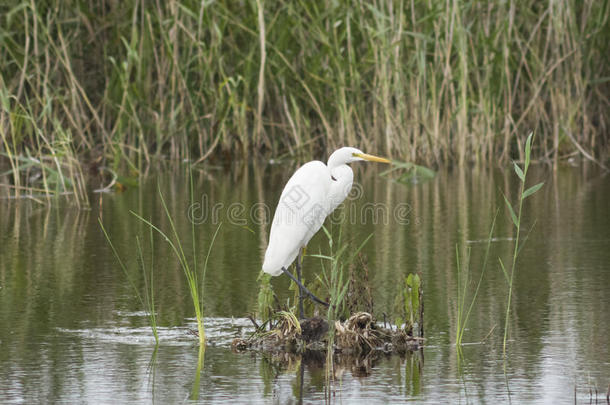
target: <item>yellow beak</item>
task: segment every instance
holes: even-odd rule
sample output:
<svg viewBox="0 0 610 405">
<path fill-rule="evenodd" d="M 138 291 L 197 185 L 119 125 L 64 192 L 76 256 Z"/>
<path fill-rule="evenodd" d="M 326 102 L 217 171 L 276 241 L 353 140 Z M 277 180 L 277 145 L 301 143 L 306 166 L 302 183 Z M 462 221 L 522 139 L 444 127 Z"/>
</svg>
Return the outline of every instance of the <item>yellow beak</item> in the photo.
<svg viewBox="0 0 610 405">
<path fill-rule="evenodd" d="M 355 157 L 359 157 L 365 160 L 375 162 L 386 163 L 390 165 L 391 161 L 385 158 L 379 157 L 372 155 L 364 153 L 360 154 L 361 153 L 355 153 L 353 154 Z"/>
</svg>

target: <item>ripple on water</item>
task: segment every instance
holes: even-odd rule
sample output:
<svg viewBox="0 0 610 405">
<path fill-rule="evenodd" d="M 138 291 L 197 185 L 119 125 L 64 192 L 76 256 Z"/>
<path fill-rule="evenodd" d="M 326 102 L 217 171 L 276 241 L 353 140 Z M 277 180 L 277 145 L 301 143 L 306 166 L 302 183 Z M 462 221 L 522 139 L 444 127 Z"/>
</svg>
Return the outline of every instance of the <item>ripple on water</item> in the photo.
<svg viewBox="0 0 610 405">
<path fill-rule="evenodd" d="M 56 328 L 58 332 L 74 335 L 84 339 L 89 339 L 104 342 L 119 343 L 137 345 L 148 345 L 156 343 L 150 327 L 134 327 L 117 325 L 108 327 L 71 329 L 67 328 Z M 209 346 L 230 346 L 232 341 L 237 337 L 244 337 L 255 330 L 248 318 L 204 317 L 204 324 Z M 187 346 L 197 342 L 194 333 L 197 329 L 196 318 L 186 318 L 187 324 L 173 327 L 157 327 L 160 343 L 173 346 Z M 145 312 L 122 312 L 117 314 L 123 317 L 147 317 Z"/>
</svg>

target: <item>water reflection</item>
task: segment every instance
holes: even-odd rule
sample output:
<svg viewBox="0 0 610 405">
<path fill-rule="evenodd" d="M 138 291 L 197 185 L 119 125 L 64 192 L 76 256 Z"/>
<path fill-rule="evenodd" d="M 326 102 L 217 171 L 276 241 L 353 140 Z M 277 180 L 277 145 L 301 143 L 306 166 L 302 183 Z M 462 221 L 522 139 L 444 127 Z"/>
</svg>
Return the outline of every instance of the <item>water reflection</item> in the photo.
<svg viewBox="0 0 610 405">
<path fill-rule="evenodd" d="M 193 309 L 181 269 L 163 240 L 155 240 L 155 297 L 162 342 L 152 367 L 150 363 L 153 347 L 146 317 L 106 243 L 96 221 L 101 217 L 139 288 L 145 285 L 135 259 L 135 235 L 147 235 L 147 227 L 130 215 L 130 209 L 168 229 L 157 192 L 158 182 L 181 234 L 189 235 L 188 177 L 185 168 L 176 168 L 161 176 L 152 176 L 122 194 L 91 194 L 92 210 L 79 210 L 59 200 L 48 207 L 29 201 L 0 202 L 0 356 L 0 402 L 140 401 L 153 399 L 175 403 L 191 396 L 206 403 L 226 400 L 292 402 L 303 396 L 307 402 L 324 399 L 324 373 L 318 365 L 296 358 L 283 365 L 260 354 L 235 355 L 229 349 L 231 339 L 249 331 L 239 320 L 256 307 L 256 280 L 266 245 L 268 226 L 245 211 L 229 211 L 236 201 L 247 207 L 268 204 L 273 208 L 292 169 L 261 163 L 227 169 L 208 167 L 195 174 L 195 189 L 211 203 L 224 205 L 217 213 L 224 225 L 214 247 L 206 280 L 205 308 L 210 344 L 201 363 L 199 384 L 194 384 L 200 355 L 186 331 L 192 324 Z M 524 227 L 532 231 L 520 256 L 516 275 L 506 371 L 500 359 L 507 286 L 496 260 L 511 257 L 514 229 L 501 211 L 488 267 L 464 337 L 466 343 L 459 361 L 454 344 L 457 312 L 456 244 L 462 258 L 471 249 L 471 278 L 477 281 L 487 236 L 496 208 L 504 209 L 502 193 L 513 197 L 518 186 L 511 172 L 478 170 L 442 173 L 428 183 L 413 185 L 397 184 L 379 177 L 375 167 L 357 167 L 355 177 L 361 185 L 361 197 L 349 200 L 344 212 L 363 212 L 368 202 L 381 203 L 391 211 L 400 204 L 407 204 L 405 221 L 373 221 L 345 227 L 346 237 L 356 240 L 375 232 L 365 251 L 371 277 L 375 315 L 390 314 L 398 286 L 409 272 L 421 273 L 424 281 L 426 338 L 425 361 L 395 357 L 341 366 L 339 398 L 346 401 L 375 402 L 414 400 L 424 403 L 455 402 L 508 402 L 522 403 L 571 401 L 576 387 L 578 401 L 588 401 L 591 386 L 603 394 L 610 380 L 610 298 L 606 291 L 610 281 L 610 179 L 592 167 L 534 168 L 530 182 L 546 181 L 544 189 L 526 201 Z M 195 253 L 201 264 L 216 226 L 210 218 L 195 227 L 202 248 Z M 289 294 L 287 281 L 282 276 L 272 282 L 281 299 Z M 305 269 L 310 280 L 319 269 L 318 260 L 308 257 Z M 323 238 L 315 237 L 309 251 L 316 252 Z"/>
<path fill-rule="evenodd" d="M 322 394 L 328 389 L 326 379 L 327 366 L 325 353 L 319 352 L 307 352 L 301 355 L 285 353 L 263 354 L 257 354 L 261 362 L 260 373 L 264 383 L 264 392 L 266 396 L 273 394 L 274 388 L 280 381 L 283 376 L 290 377 L 293 396 L 299 402 L 310 399 L 311 392 Z M 341 354 L 335 356 L 333 370 L 333 381 L 330 390 L 331 399 L 338 396 L 350 395 L 342 384 L 346 381 L 356 380 L 364 382 L 363 378 L 370 377 L 381 364 L 391 363 L 396 374 L 395 382 L 399 384 L 404 381 L 405 389 L 409 395 L 418 395 L 420 390 L 421 375 L 423 364 L 423 354 L 420 350 L 395 357 L 381 352 L 371 352 L 365 356 L 357 356 Z"/>
</svg>

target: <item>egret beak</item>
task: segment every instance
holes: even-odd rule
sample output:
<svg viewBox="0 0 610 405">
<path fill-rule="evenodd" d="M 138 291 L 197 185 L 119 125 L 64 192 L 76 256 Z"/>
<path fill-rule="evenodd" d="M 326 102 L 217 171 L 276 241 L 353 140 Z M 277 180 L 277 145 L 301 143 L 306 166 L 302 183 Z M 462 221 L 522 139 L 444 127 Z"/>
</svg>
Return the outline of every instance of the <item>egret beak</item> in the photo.
<svg viewBox="0 0 610 405">
<path fill-rule="evenodd" d="M 372 155 L 364 153 L 360 154 L 361 153 L 353 153 L 353 156 L 362 158 L 363 159 L 368 161 L 384 163 L 390 164 L 392 162 L 391 161 L 385 158 L 379 157 Z"/>
</svg>

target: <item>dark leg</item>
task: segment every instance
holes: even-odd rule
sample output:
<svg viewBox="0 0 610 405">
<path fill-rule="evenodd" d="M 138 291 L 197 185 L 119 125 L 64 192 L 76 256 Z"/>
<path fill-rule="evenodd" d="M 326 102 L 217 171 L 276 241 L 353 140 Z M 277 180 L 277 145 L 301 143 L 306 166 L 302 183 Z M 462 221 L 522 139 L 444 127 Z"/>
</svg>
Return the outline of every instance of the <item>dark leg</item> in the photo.
<svg viewBox="0 0 610 405">
<path fill-rule="evenodd" d="M 310 297 L 313 301 L 319 304 L 323 305 L 327 307 L 329 306 L 329 304 L 323 301 L 318 298 L 299 282 L 289 271 L 284 268 L 286 267 L 282 267 L 282 271 L 288 276 L 296 283 L 297 283 L 304 293 Z"/>
<path fill-rule="evenodd" d="M 296 268 L 297 278 L 299 282 L 299 285 L 302 285 L 301 269 L 302 249 L 300 249 L 296 261 Z M 303 299 L 303 290 L 300 286 L 299 289 L 299 315 L 300 319 L 304 319 L 305 318 L 304 314 Z"/>
</svg>

